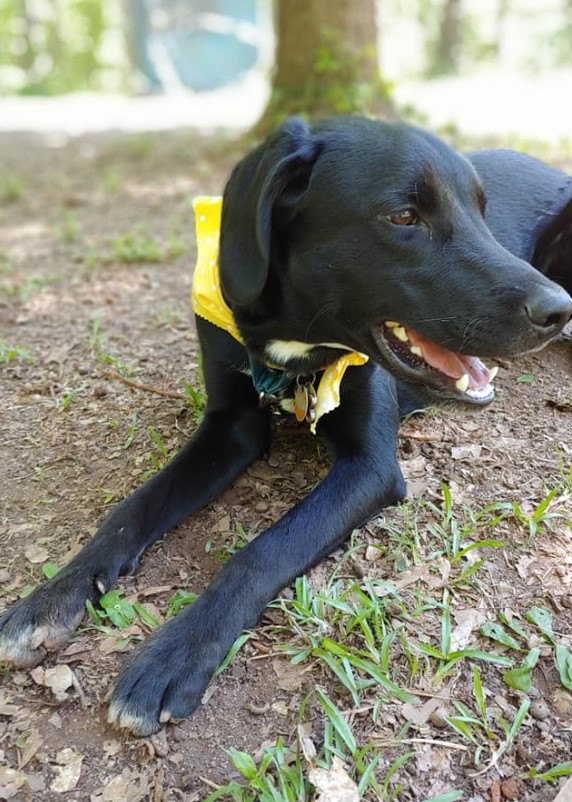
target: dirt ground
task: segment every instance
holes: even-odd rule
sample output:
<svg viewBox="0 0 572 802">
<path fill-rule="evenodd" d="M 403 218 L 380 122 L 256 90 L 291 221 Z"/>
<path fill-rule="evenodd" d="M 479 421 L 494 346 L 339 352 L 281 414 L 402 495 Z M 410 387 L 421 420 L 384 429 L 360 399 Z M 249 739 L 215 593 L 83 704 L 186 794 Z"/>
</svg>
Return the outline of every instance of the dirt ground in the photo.
<svg viewBox="0 0 572 802">
<path fill-rule="evenodd" d="M 219 194 L 240 147 L 186 132 L 152 137 L 80 139 L 58 148 L 31 137 L 3 136 L 0 142 L 0 458 L 2 469 L 0 611 L 43 579 L 42 566 L 61 565 L 93 534 L 107 507 L 139 485 L 143 476 L 183 444 L 197 421 L 184 396 L 183 380 L 197 384 L 198 353 L 188 298 L 195 250 L 191 199 L 197 194 Z M 359 738 L 378 740 L 383 754 L 376 769 L 382 779 L 400 753 L 398 742 L 407 718 L 400 705 L 390 704 L 375 724 L 340 692 L 334 676 L 312 661 L 292 669 L 277 649 L 284 638 L 274 633 L 281 614 L 275 610 L 208 692 L 197 714 L 151 739 L 139 740 L 112 731 L 105 722 L 105 695 L 121 664 L 120 643 L 129 635 L 128 651 L 147 629 L 140 621 L 121 635 L 86 624 L 60 653 L 50 655 L 43 669 L 0 673 L 0 800 L 165 800 L 204 800 L 215 787 L 239 776 L 225 750 L 231 746 L 255 755 L 279 736 L 293 746 L 303 698 L 319 682 L 349 717 Z M 572 426 L 571 345 L 564 339 L 540 354 L 500 367 L 497 401 L 487 411 L 463 414 L 434 412 L 405 424 L 401 459 L 413 494 L 441 507 L 443 481 L 449 485 L 456 507 L 482 510 L 491 503 L 517 502 L 521 514 L 498 526 L 505 546 L 488 549 L 479 580 L 480 596 L 459 600 L 459 609 L 479 609 L 486 617 L 508 609 L 523 615 L 535 605 L 552 611 L 556 636 L 570 645 L 572 623 L 571 478 Z M 160 618 L 178 588 L 199 592 L 220 565 L 221 555 L 240 540 L 260 531 L 306 493 L 328 466 L 319 442 L 291 423 L 279 428 L 273 450 L 212 505 L 148 551 L 136 575 L 120 581 L 128 599 L 143 601 Z M 566 779 L 536 780 L 529 774 L 572 759 L 572 696 L 564 690 L 544 642 L 529 697 L 535 706 L 504 754 L 479 775 L 464 760 L 468 742 L 430 719 L 408 731 L 415 757 L 396 773 L 400 787 L 392 798 L 418 801 L 461 788 L 471 802 L 552 801 Z M 410 505 L 378 518 L 353 537 L 352 570 L 362 576 L 380 568 L 366 549 L 403 527 Z M 482 672 L 488 702 L 504 709 L 509 723 L 524 696 L 502 684 L 500 668 L 488 665 Z M 534 511 L 552 488 L 557 488 L 549 510 L 561 517 L 538 516 L 538 531 L 531 531 Z M 467 699 L 470 673 L 463 672 L 448 685 L 453 697 Z M 340 552 L 312 574 L 315 589 L 339 562 Z M 306 709 L 319 748 L 323 723 L 311 705 Z M 424 703 L 427 685 L 408 680 Z M 420 512 L 420 528 L 431 526 L 431 512 Z M 115 374 L 144 386 L 131 387 Z M 396 565 L 397 540 L 390 563 Z"/>
</svg>

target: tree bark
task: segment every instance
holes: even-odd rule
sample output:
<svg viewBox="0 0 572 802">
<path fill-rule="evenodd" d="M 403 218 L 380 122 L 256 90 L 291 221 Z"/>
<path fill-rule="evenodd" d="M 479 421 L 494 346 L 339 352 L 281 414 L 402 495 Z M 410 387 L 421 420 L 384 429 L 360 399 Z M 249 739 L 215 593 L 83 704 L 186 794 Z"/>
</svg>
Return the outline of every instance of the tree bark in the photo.
<svg viewBox="0 0 572 802">
<path fill-rule="evenodd" d="M 276 28 L 277 32 L 276 65 L 269 104 L 257 129 L 270 128 L 290 114 L 299 114 L 312 117 L 344 113 L 392 113 L 387 88 L 380 77 L 377 33 L 376 0 L 277 0 Z"/>
<path fill-rule="evenodd" d="M 462 0 L 445 0 L 441 16 L 440 29 L 436 43 L 430 74 L 435 75 L 451 74 L 457 72 L 458 68 L 463 24 L 463 17 Z"/>
</svg>

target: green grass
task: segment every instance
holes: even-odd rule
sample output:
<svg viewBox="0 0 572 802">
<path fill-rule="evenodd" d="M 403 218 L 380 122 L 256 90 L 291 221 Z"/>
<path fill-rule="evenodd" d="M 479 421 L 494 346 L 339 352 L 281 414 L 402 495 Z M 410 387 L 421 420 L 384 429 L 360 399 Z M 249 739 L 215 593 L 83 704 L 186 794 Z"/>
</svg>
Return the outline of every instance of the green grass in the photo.
<svg viewBox="0 0 572 802">
<path fill-rule="evenodd" d="M 112 240 L 112 244 L 116 260 L 121 263 L 157 263 L 162 261 L 162 250 L 159 241 L 142 225 L 133 228 L 124 234 L 116 237 Z"/>
<path fill-rule="evenodd" d="M 56 407 L 62 411 L 67 411 L 75 401 L 85 390 L 84 386 L 68 388 L 63 394 L 56 399 Z"/>
<path fill-rule="evenodd" d="M 204 415 L 205 409 L 206 409 L 207 399 L 205 388 L 201 381 L 199 380 L 198 389 L 189 382 L 183 379 L 182 384 L 184 392 L 188 405 L 196 419 L 200 421 Z"/>
<path fill-rule="evenodd" d="M 73 243 L 79 241 L 82 231 L 81 226 L 76 214 L 70 210 L 66 210 L 63 216 L 63 220 L 57 225 L 57 230 L 61 240 L 66 243 Z"/>
<path fill-rule="evenodd" d="M 0 339 L 0 364 L 7 364 L 18 361 L 29 362 L 27 363 L 35 364 L 36 360 L 29 352 L 27 349 L 21 346 L 11 344 L 4 340 Z"/>
<path fill-rule="evenodd" d="M 152 445 L 151 449 L 148 453 L 148 458 L 150 463 L 150 467 L 143 475 L 143 479 L 145 480 L 157 473 L 175 456 L 177 449 L 169 448 L 165 442 L 160 432 L 153 426 L 148 426 L 148 435 Z"/>
<path fill-rule="evenodd" d="M 331 780 L 334 776 L 348 788 L 352 786 L 361 799 L 365 797 L 389 801 L 397 798 L 401 788 L 398 778 L 400 771 L 414 755 L 414 751 L 408 751 L 393 761 L 383 776 L 377 777 L 375 772 L 381 755 L 369 743 L 362 747 L 358 744 L 346 716 L 321 687 L 315 690 L 315 701 L 323 718 L 323 742 L 319 752 L 302 726 L 298 726 L 298 741 L 293 747 L 287 747 L 283 738 L 278 738 L 274 745 L 266 746 L 258 763 L 247 753 L 231 748 L 228 753 L 235 767 L 244 778 L 243 782 L 232 781 L 227 785 L 218 788 L 206 798 L 204 802 L 214 802 L 218 800 L 232 800 L 238 802 L 308 802 L 315 799 L 315 788 L 326 788 L 326 783 L 320 777 Z M 352 777 L 346 770 L 345 765 L 351 762 L 353 766 Z"/>
<path fill-rule="evenodd" d="M 27 187 L 23 179 L 16 175 L 12 174 L 2 173 L 0 176 L 0 203 L 15 203 L 23 199 L 27 192 Z"/>
<path fill-rule="evenodd" d="M 92 319 L 88 336 L 88 342 L 94 354 L 102 364 L 106 365 L 116 372 L 127 377 L 134 376 L 137 372 L 137 368 L 126 364 L 119 358 L 110 353 L 107 347 L 108 336 L 102 327 L 102 320 L 100 316 L 97 316 Z"/>
<path fill-rule="evenodd" d="M 129 264 L 138 263 L 159 263 L 176 260 L 188 250 L 188 244 L 180 232 L 180 224 L 176 221 L 171 221 L 167 238 L 164 240 L 154 235 L 143 225 L 135 226 L 125 233 L 114 238 L 111 242 L 115 259 L 119 263 Z"/>
<path fill-rule="evenodd" d="M 26 303 L 31 296 L 39 291 L 50 282 L 47 278 L 31 277 L 23 280 L 9 281 L 0 281 L 0 291 L 10 298 L 16 299 L 21 303 Z"/>
<path fill-rule="evenodd" d="M 550 609 L 538 602 L 509 615 L 489 605 L 489 620 L 475 626 L 466 644 L 456 645 L 456 612 L 486 600 L 489 577 L 484 571 L 486 554 L 501 547 L 510 531 L 527 535 L 530 515 L 547 528 L 556 519 L 545 516 L 559 514 L 556 489 L 546 490 L 524 523 L 515 512 L 514 502 L 477 509 L 455 507 L 449 488 L 444 485 L 441 504 L 412 500 L 372 524 L 385 536 L 366 575 L 355 576 L 350 567 L 365 554 L 365 545 L 355 535 L 347 552 L 321 587 L 313 588 L 307 577 L 297 579 L 292 597 L 275 600 L 272 621 L 261 630 L 277 651 L 308 672 L 306 681 L 309 692 L 298 708 L 298 738 L 281 738 L 263 746 L 256 758 L 240 749 L 228 749 L 228 757 L 241 777 L 219 787 L 206 780 L 205 802 L 313 802 L 319 792 L 319 771 L 343 776 L 366 802 L 397 802 L 412 782 L 407 772 L 423 743 L 448 750 L 453 766 L 457 755 L 463 756 L 466 779 L 460 787 L 426 798 L 423 802 L 452 802 L 471 796 L 466 786 L 480 777 L 493 778 L 507 759 L 514 768 L 512 754 L 517 740 L 527 736 L 533 725 L 529 712 L 537 665 L 554 663 L 563 686 L 572 690 L 572 657 L 567 640 L 559 632 Z M 121 649 L 134 638 L 126 632 L 134 621 L 148 631 L 160 624 L 153 611 L 113 590 L 89 608 L 92 624 L 105 635 L 114 634 Z M 516 777 L 525 790 L 528 783 L 537 789 L 572 775 L 572 761 L 519 766 Z M 437 699 L 446 692 L 444 723 L 437 730 L 403 715 L 406 704 L 416 709 L 433 693 Z M 196 600 L 196 594 L 181 589 L 167 600 L 163 611 L 166 619 L 178 614 Z M 510 688 L 511 705 L 500 708 L 491 691 L 503 679 Z M 157 430 L 148 431 L 159 461 L 169 458 L 169 450 Z M 220 670 L 230 662 L 252 633 L 244 632 L 234 645 Z M 564 472 L 557 492 L 565 490 L 570 472 Z"/>
<path fill-rule="evenodd" d="M 340 757 L 365 800 L 398 800 L 403 778 L 402 771 L 412 757 L 412 747 L 419 739 L 417 724 L 406 722 L 394 738 L 360 741 L 352 711 L 360 711 L 360 733 L 383 725 L 384 716 L 408 703 L 419 706 L 415 688 L 438 693 L 455 677 L 472 677 L 471 695 L 450 699 L 444 725 L 433 737 L 436 745 L 445 739 L 469 757 L 476 777 L 500 766 L 523 731 L 530 729 L 530 693 L 534 683 L 534 667 L 542 660 L 553 660 L 564 688 L 572 684 L 572 652 L 554 632 L 551 612 L 541 605 L 533 605 L 519 617 L 498 613 L 498 619 L 476 627 L 463 648 L 455 646 L 455 609 L 478 604 L 487 594 L 487 576 L 481 577 L 487 551 L 502 548 L 508 532 L 530 534 L 539 532 L 564 513 L 555 508 L 561 485 L 545 494 L 525 516 L 517 501 L 478 509 L 455 509 L 449 489 L 444 485 L 442 505 L 412 501 L 375 523 L 386 537 L 372 568 L 383 563 L 388 577 L 371 575 L 360 579 L 347 575 L 347 566 L 364 548 L 356 539 L 321 589 L 313 590 L 307 577 L 296 580 L 293 597 L 274 601 L 284 618 L 265 627 L 277 650 L 327 683 L 328 692 L 319 686 L 300 710 L 300 724 L 305 721 L 310 707 L 320 710 L 324 726 L 316 761 L 330 767 L 334 756 Z M 315 794 L 300 745 L 279 741 L 264 750 L 260 761 L 233 749 L 229 754 L 243 778 L 215 790 L 207 800 L 312 800 Z M 553 782 L 572 773 L 572 763 L 564 762 L 551 769 L 524 767 L 519 776 L 521 782 Z M 487 688 L 495 675 L 517 692 L 516 705 L 506 711 L 493 704 Z M 452 802 L 465 797 L 459 788 L 432 798 L 430 802 Z M 551 656 L 540 657 L 540 649 L 528 645 L 535 635 L 551 647 Z M 421 728 L 419 735 L 427 737 L 427 729 Z M 389 757 L 388 748 L 398 749 Z"/>
<path fill-rule="evenodd" d="M 120 192 L 123 184 L 124 178 L 120 170 L 113 167 L 109 167 L 103 171 L 100 182 L 101 190 L 107 195 L 113 195 Z"/>
</svg>

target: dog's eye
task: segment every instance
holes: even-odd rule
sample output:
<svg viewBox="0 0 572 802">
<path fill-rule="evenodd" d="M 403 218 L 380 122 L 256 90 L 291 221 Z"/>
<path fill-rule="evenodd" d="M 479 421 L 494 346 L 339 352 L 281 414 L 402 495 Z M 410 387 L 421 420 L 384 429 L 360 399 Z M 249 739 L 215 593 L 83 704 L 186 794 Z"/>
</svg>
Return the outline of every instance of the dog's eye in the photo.
<svg viewBox="0 0 572 802">
<path fill-rule="evenodd" d="M 393 225 L 407 226 L 414 225 L 419 222 L 419 216 L 415 210 L 411 208 L 406 208 L 392 213 L 386 217 Z"/>
</svg>

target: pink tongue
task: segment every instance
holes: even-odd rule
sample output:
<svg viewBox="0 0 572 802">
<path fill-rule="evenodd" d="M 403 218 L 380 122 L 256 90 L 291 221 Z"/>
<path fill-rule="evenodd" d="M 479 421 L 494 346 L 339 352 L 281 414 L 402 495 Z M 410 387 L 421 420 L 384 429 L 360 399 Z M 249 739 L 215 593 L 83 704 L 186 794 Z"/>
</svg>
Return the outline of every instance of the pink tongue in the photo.
<svg viewBox="0 0 572 802">
<path fill-rule="evenodd" d="M 442 347 L 424 337 L 415 331 L 407 327 L 406 331 L 412 344 L 421 348 L 423 352 L 423 357 L 428 364 L 442 372 L 449 377 L 457 379 L 462 377 L 465 373 L 469 373 L 469 388 L 485 387 L 489 380 L 489 369 L 476 357 L 457 354 Z"/>
</svg>

